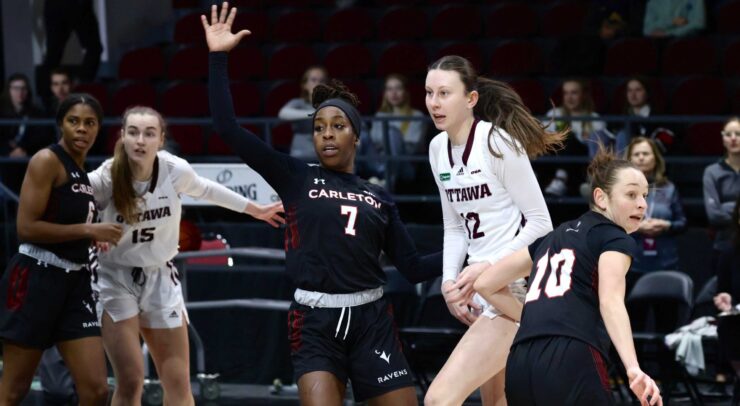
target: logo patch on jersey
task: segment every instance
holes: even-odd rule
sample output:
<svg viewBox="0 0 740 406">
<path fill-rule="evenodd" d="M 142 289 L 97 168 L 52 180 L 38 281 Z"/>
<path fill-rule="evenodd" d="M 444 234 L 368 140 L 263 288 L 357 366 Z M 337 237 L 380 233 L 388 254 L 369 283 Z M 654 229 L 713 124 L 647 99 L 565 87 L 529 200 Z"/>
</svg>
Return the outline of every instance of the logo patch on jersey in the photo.
<svg viewBox="0 0 740 406">
<path fill-rule="evenodd" d="M 179 318 L 179 316 L 177 312 L 177 311 L 174 310 L 170 313 L 169 318 Z"/>
<path fill-rule="evenodd" d="M 375 350 L 375 354 L 379 356 L 379 358 L 390 364 L 390 355 L 392 354 L 387 354 L 383 351 L 382 353 Z"/>
<path fill-rule="evenodd" d="M 70 174 L 72 178 L 77 179 L 79 179 L 81 177 L 79 173 L 75 171 Z"/>
<path fill-rule="evenodd" d="M 471 175 L 475 175 L 476 174 L 481 173 L 481 169 L 476 169 L 471 171 Z"/>
<path fill-rule="evenodd" d="M 457 173 L 456 176 L 459 176 L 464 175 L 464 167 L 461 167 Z"/>
<path fill-rule="evenodd" d="M 314 178 L 314 184 L 318 184 L 320 183 L 324 185 L 325 185 L 325 179 L 318 178 Z"/>
<path fill-rule="evenodd" d="M 565 232 L 569 232 L 572 231 L 577 233 L 579 232 L 579 228 L 581 224 L 581 221 L 578 221 L 576 228 L 566 228 Z"/>
<path fill-rule="evenodd" d="M 439 177 L 440 179 L 440 181 L 448 181 L 452 178 L 451 177 L 450 173 L 440 173 Z"/>
</svg>

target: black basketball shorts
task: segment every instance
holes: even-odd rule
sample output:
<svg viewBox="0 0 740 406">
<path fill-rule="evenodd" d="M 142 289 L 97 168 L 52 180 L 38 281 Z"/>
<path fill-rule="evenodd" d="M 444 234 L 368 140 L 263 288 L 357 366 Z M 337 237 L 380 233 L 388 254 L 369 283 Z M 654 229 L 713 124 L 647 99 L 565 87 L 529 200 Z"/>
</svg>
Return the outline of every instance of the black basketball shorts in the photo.
<svg viewBox="0 0 740 406">
<path fill-rule="evenodd" d="M 356 401 L 364 401 L 404 387 L 413 386 L 411 371 L 402 352 L 402 348 L 393 319 L 392 308 L 384 297 L 373 302 L 358 306 L 339 308 L 323 308 L 306 306 L 293 302 L 288 317 L 288 331 L 296 383 L 303 374 L 318 371 L 326 371 L 332 373 L 341 381 L 346 383 L 348 378 L 351 380 L 353 392 Z"/>
<path fill-rule="evenodd" d="M 96 305 L 90 285 L 90 272 L 85 269 L 74 271 L 69 271 L 44 263 L 23 254 L 16 254 L 11 260 L 0 281 L 0 338 L 19 344 L 40 349 L 45 349 L 58 342 L 92 336 L 100 336 L 100 328 L 96 313 Z"/>
<path fill-rule="evenodd" d="M 508 404 L 520 406 L 559 406 L 613 405 L 614 401 L 608 379 L 606 364 L 600 352 L 583 341 L 563 336 L 550 336 L 524 341 L 513 346 L 507 361 L 505 391 Z"/>
</svg>

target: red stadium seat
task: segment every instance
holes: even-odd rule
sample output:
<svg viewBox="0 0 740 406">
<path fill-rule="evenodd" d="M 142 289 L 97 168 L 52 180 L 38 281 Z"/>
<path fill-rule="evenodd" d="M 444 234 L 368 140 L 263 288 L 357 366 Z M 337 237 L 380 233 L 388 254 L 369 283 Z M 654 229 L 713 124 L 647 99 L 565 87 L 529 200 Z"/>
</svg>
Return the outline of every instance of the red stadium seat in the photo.
<svg viewBox="0 0 740 406">
<path fill-rule="evenodd" d="M 485 35 L 490 38 L 503 38 L 530 37 L 536 35 L 538 30 L 538 19 L 537 15 L 527 3 L 519 3 L 509 2 L 502 4 L 494 9 L 487 17 L 485 24 Z"/>
<path fill-rule="evenodd" d="M 118 79 L 124 79 L 147 80 L 164 78 L 165 72 L 165 60 L 161 48 L 157 47 L 150 47 L 132 50 L 123 55 L 119 64 L 118 75 Z"/>
<path fill-rule="evenodd" d="M 729 76 L 740 76 L 740 40 L 739 40 L 732 43 L 724 50 L 723 55 L 724 58 L 723 63 L 723 71 L 724 75 Z"/>
<path fill-rule="evenodd" d="M 365 82 L 360 80 L 343 80 L 343 82 L 349 89 L 353 93 L 357 96 L 360 102 L 358 109 L 362 115 L 367 115 L 373 114 L 378 107 L 372 103 L 371 91 Z"/>
<path fill-rule="evenodd" d="M 480 47 L 474 42 L 463 42 L 459 43 L 455 43 L 442 47 L 437 53 L 435 59 L 438 59 L 446 55 L 458 55 L 466 58 L 471 62 L 478 72 L 482 72 L 483 68 L 483 56 Z"/>
<path fill-rule="evenodd" d="M 230 146 L 226 144 L 223 140 L 219 135 L 215 133 L 211 133 L 206 140 L 206 149 L 208 155 L 233 155 L 233 152 Z"/>
<path fill-rule="evenodd" d="M 122 114 L 127 108 L 139 105 L 157 108 L 157 94 L 154 86 L 147 82 L 135 82 L 123 86 L 117 89 L 112 97 L 112 104 L 110 113 L 117 116 Z"/>
<path fill-rule="evenodd" d="M 211 235 L 212 238 L 207 238 L 203 236 L 200 243 L 199 251 L 218 250 L 227 249 L 231 247 L 221 235 Z M 227 256 L 216 256 L 212 257 L 192 258 L 187 260 L 187 264 L 211 265 L 214 266 L 230 266 L 230 262 L 231 258 Z M 211 232 L 206 234 L 212 234 Z"/>
<path fill-rule="evenodd" d="M 372 56 L 368 48 L 361 44 L 357 43 L 336 46 L 326 54 L 324 61 L 324 65 L 332 77 L 364 77 L 368 75 L 372 72 L 373 66 Z"/>
<path fill-rule="evenodd" d="M 172 0 L 172 7 L 176 9 L 187 8 L 197 8 L 198 6 L 198 0 Z"/>
<path fill-rule="evenodd" d="M 192 47 L 182 48 L 175 53 L 170 60 L 167 71 L 167 77 L 172 80 L 204 80 L 208 75 L 208 49 L 202 46 L 194 46 Z"/>
<path fill-rule="evenodd" d="M 270 20 L 268 14 L 263 11 L 239 11 L 238 16 L 235 20 L 233 28 L 234 33 L 247 28 L 251 33 L 240 42 L 241 45 L 252 43 L 256 43 L 264 41 L 269 38 L 269 28 Z M 201 26 L 201 36 L 203 35 Z"/>
<path fill-rule="evenodd" d="M 553 4 L 553 6 L 546 10 L 542 18 L 542 34 L 546 37 L 561 37 L 579 34 L 582 32 L 587 12 L 587 6 L 585 3 L 573 1 L 564 1 Z"/>
<path fill-rule="evenodd" d="M 722 138 L 720 134 L 724 127 L 724 122 L 703 122 L 690 125 L 688 129 L 687 142 L 689 152 L 694 155 L 703 155 L 718 156 L 724 154 L 724 148 L 722 142 Z"/>
<path fill-rule="evenodd" d="M 108 95 L 108 91 L 105 85 L 98 83 L 80 83 L 75 86 L 73 90 L 76 93 L 87 93 L 91 95 L 97 99 L 100 103 L 105 113 L 109 104 Z"/>
<path fill-rule="evenodd" d="M 285 81 L 287 82 L 278 83 L 269 90 L 265 98 L 264 114 L 269 117 L 276 117 L 281 108 L 290 100 L 299 96 L 300 92 L 299 81 Z"/>
<path fill-rule="evenodd" d="M 280 48 L 273 53 L 270 59 L 268 69 L 268 79 L 295 79 L 300 78 L 308 67 L 316 64 L 317 60 L 316 56 L 312 48 L 306 45 L 288 45 Z"/>
<path fill-rule="evenodd" d="M 536 79 L 518 79 L 507 82 L 519 95 L 524 103 L 530 110 L 534 114 L 544 114 L 549 107 L 545 105 L 544 87 L 540 81 Z"/>
<path fill-rule="evenodd" d="M 203 117 L 209 115 L 208 98 L 207 89 L 205 85 L 200 83 L 181 82 L 169 87 L 162 95 L 161 104 L 162 112 L 165 116 L 188 117 Z"/>
<path fill-rule="evenodd" d="M 482 30 L 482 23 L 479 8 L 465 5 L 453 5 L 448 7 L 444 8 L 435 15 L 431 27 L 431 33 L 433 38 L 446 39 L 474 39 L 480 37 Z"/>
<path fill-rule="evenodd" d="M 311 42 L 319 39 L 321 30 L 319 17 L 313 11 L 307 10 L 294 10 L 279 15 L 273 27 L 271 40 L 277 42 Z"/>
<path fill-rule="evenodd" d="M 229 52 L 229 77 L 234 80 L 257 78 L 263 78 L 265 75 L 266 60 L 263 54 L 257 46 L 243 46 L 236 48 Z"/>
<path fill-rule="evenodd" d="M 292 128 L 290 123 L 286 122 L 273 127 L 271 132 L 272 142 L 273 147 L 281 151 L 285 152 L 289 152 L 293 136 Z"/>
<path fill-rule="evenodd" d="M 650 74 L 654 73 L 657 67 L 657 53 L 653 42 L 645 38 L 627 38 L 613 44 L 607 51 L 604 73 L 608 75 L 615 75 L 622 76 L 638 74 Z"/>
<path fill-rule="evenodd" d="M 729 34 L 735 35 L 740 34 L 740 0 L 732 0 L 724 3 L 717 7 L 715 15 L 716 17 L 716 24 L 718 33 L 726 35 Z"/>
<path fill-rule="evenodd" d="M 410 77 L 425 75 L 427 64 L 429 63 L 426 51 L 422 46 L 416 43 L 407 42 L 393 44 L 383 50 L 379 58 L 377 69 L 377 74 L 381 76 L 385 76 L 391 73 L 400 73 Z"/>
<path fill-rule="evenodd" d="M 122 130 L 120 125 L 109 126 L 105 134 L 106 140 L 105 138 L 105 143 L 104 152 L 108 155 L 113 155 L 115 148 L 116 143 L 121 135 L 120 131 Z"/>
<path fill-rule="evenodd" d="M 204 140 L 203 129 L 201 126 L 195 125 L 170 125 L 168 128 L 169 135 L 179 144 L 182 155 L 202 155 L 206 153 Z"/>
<path fill-rule="evenodd" d="M 491 55 L 488 72 L 493 75 L 523 75 L 542 72 L 543 57 L 539 46 L 531 41 L 521 40 L 523 41 L 513 41 L 507 42 L 495 48 Z"/>
<path fill-rule="evenodd" d="M 412 7 L 402 7 L 398 8 L 394 8 L 388 11 L 381 17 L 378 27 L 378 38 L 383 41 L 394 40 L 404 40 L 421 39 L 425 37 L 427 33 L 427 16 L 422 8 Z"/>
<path fill-rule="evenodd" d="M 671 113 L 680 115 L 715 114 L 723 114 L 727 112 L 728 102 L 728 96 L 726 90 L 727 86 L 721 78 L 713 77 L 700 77 L 688 78 L 682 81 L 675 90 L 672 96 Z"/>
<path fill-rule="evenodd" d="M 343 41 L 365 41 L 373 38 L 374 32 L 374 22 L 371 16 L 365 9 L 359 8 L 349 8 L 339 10 L 330 15 L 326 24 L 323 38 L 326 41 L 332 41 L 336 42 Z"/>
<path fill-rule="evenodd" d="M 692 38 L 684 38 L 675 40 L 666 46 L 662 56 L 661 73 L 668 75 L 678 75 L 711 74 L 716 70 L 716 56 L 717 52 L 715 47 L 708 38 L 698 37 Z"/>
<path fill-rule="evenodd" d="M 234 106 L 235 114 L 239 117 L 252 117 L 260 114 L 262 105 L 260 92 L 257 87 L 253 83 L 245 82 L 235 83 L 230 86 Z"/>
<path fill-rule="evenodd" d="M 196 12 L 184 16 L 178 19 L 175 24 L 173 40 L 176 43 L 182 44 L 197 43 L 205 43 L 203 28 L 200 17 L 205 12 Z"/>
</svg>

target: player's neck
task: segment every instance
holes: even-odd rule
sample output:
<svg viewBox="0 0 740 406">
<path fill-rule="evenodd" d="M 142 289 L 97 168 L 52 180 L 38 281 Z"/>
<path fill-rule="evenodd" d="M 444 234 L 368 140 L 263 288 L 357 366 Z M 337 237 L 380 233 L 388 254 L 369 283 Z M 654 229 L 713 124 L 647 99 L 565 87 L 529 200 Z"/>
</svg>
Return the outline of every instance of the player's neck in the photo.
<svg viewBox="0 0 740 406">
<path fill-rule="evenodd" d="M 129 160 L 129 165 L 131 170 L 132 176 L 134 180 L 144 182 L 142 181 L 147 181 L 152 178 L 153 168 L 153 163 L 150 165 L 141 165 L 133 161 Z"/>
<path fill-rule="evenodd" d="M 452 128 L 448 131 L 448 135 L 452 145 L 464 145 L 467 141 L 472 127 L 475 119 L 471 114 L 471 116 L 462 121 L 456 128 Z"/>
</svg>

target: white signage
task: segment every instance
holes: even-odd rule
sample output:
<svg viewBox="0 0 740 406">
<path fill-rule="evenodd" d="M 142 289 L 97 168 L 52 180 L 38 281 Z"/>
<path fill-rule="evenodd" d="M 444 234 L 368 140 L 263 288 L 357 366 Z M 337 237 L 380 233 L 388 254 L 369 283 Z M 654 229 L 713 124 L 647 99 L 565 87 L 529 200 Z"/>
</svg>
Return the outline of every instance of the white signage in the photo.
<svg viewBox="0 0 740 406">
<path fill-rule="evenodd" d="M 191 165 L 199 176 L 209 179 L 226 187 L 238 193 L 259 204 L 269 204 L 280 200 L 279 196 L 265 180 L 254 170 L 244 164 L 200 164 L 192 163 Z M 183 205 L 198 206 L 212 205 L 206 201 L 197 200 L 182 194 L 182 201 Z"/>
</svg>

